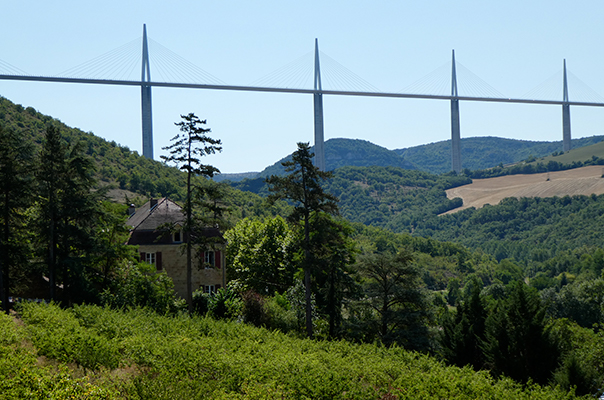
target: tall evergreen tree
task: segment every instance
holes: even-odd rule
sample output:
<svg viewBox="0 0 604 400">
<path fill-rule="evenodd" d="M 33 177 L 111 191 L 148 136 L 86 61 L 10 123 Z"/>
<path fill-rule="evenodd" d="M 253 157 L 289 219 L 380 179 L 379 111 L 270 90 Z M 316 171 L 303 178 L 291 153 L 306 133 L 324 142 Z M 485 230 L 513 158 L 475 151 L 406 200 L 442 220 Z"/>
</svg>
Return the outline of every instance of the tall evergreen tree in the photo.
<svg viewBox="0 0 604 400">
<path fill-rule="evenodd" d="M 39 237 L 45 244 L 50 286 L 51 299 L 57 299 L 56 288 L 61 283 L 63 287 L 63 298 L 68 304 L 74 301 L 91 300 L 92 286 L 90 269 L 93 255 L 97 247 L 96 232 L 98 218 L 102 214 L 101 203 L 103 191 L 93 191 L 97 183 L 93 177 L 95 167 L 94 162 L 84 154 L 81 144 L 77 142 L 68 147 L 62 140 L 61 135 L 57 128 L 50 124 L 45 133 L 45 139 L 40 156 L 38 175 L 39 191 L 40 197 L 38 203 L 40 208 L 38 226 L 40 231 Z"/>
<path fill-rule="evenodd" d="M 0 238 L 0 301 L 5 311 L 9 311 L 9 295 L 11 270 L 15 269 L 18 265 L 24 265 L 27 261 L 27 241 L 22 238 L 25 220 L 24 213 L 32 201 L 33 165 L 33 147 L 13 130 L 7 129 L 0 125 L 0 202 L 2 230 Z"/>
<path fill-rule="evenodd" d="M 545 310 L 537 292 L 520 280 L 511 284 L 508 288 L 509 292 L 507 298 L 499 302 L 497 306 L 490 314 L 486 321 L 486 338 L 484 349 L 487 365 L 495 375 L 506 375 L 518 381 L 526 382 L 530 379 L 539 384 L 546 384 L 551 378 L 560 361 L 560 350 L 555 340 L 550 333 L 545 316 Z"/>
<path fill-rule="evenodd" d="M 478 277 L 474 276 L 467 286 L 462 298 L 458 300 L 457 310 L 454 314 L 448 313 L 445 314 L 440 339 L 443 355 L 446 360 L 458 366 L 472 365 L 477 370 L 485 367 L 485 361 L 482 349 L 486 334 L 485 329 L 485 324 L 487 316 L 487 311 L 485 305 L 485 301 L 481 295 L 482 283 Z"/>
<path fill-rule="evenodd" d="M 193 200 L 193 179 L 197 176 L 208 178 L 221 171 L 210 165 L 202 164 L 200 158 L 222 150 L 221 140 L 212 138 L 206 135 L 212 130 L 202 127 L 206 124 L 206 120 L 200 120 L 193 112 L 186 115 L 181 115 L 182 121 L 174 124 L 182 131 L 170 140 L 174 143 L 162 149 L 169 151 L 169 156 L 160 156 L 166 163 L 173 162 L 182 170 L 187 173 L 185 206 L 183 210 L 185 217 L 183 229 L 184 234 L 187 260 L 186 279 L 186 296 L 189 312 L 193 312 L 192 297 L 192 237 L 194 229 Z"/>
<path fill-rule="evenodd" d="M 294 209 L 288 218 L 291 222 L 302 225 L 304 231 L 303 242 L 304 259 L 303 263 L 306 307 L 306 329 L 308 337 L 313 337 L 311 272 L 313 260 L 313 256 L 310 243 L 311 216 L 317 212 L 338 213 L 336 197 L 324 191 L 321 185 L 322 181 L 333 176 L 328 172 L 324 172 L 315 167 L 312 160 L 313 154 L 308 143 L 297 143 L 298 149 L 292 154 L 292 160 L 282 163 L 288 175 L 281 177 L 273 175 L 266 180 L 270 190 L 269 201 L 273 202 L 279 199 L 288 199 L 294 203 Z"/>
<path fill-rule="evenodd" d="M 330 215 L 320 212 L 313 215 L 311 219 L 311 231 L 310 244 L 313 257 L 313 283 L 316 287 L 316 299 L 319 312 L 327 316 L 329 329 L 329 337 L 333 338 L 338 336 L 342 321 L 342 309 L 345 301 L 361 297 L 361 291 L 355 279 L 354 273 L 351 267 L 355 260 L 356 251 L 355 244 L 351 238 L 352 228 L 343 221 L 339 221 Z"/>
</svg>

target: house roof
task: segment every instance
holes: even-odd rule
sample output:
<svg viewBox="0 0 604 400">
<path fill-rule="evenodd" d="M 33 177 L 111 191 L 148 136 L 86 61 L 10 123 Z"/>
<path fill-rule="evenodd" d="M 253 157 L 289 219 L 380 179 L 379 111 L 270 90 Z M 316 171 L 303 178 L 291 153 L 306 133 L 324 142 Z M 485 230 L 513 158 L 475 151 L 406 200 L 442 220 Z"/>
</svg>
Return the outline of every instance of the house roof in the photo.
<svg viewBox="0 0 604 400">
<path fill-rule="evenodd" d="M 128 219 L 127 224 L 133 227 L 133 230 L 154 230 L 159 226 L 166 223 L 173 223 L 182 224 L 184 221 L 184 217 L 181 206 L 169 199 L 165 198 L 162 198 L 157 200 L 151 200 L 136 210 Z"/>
</svg>

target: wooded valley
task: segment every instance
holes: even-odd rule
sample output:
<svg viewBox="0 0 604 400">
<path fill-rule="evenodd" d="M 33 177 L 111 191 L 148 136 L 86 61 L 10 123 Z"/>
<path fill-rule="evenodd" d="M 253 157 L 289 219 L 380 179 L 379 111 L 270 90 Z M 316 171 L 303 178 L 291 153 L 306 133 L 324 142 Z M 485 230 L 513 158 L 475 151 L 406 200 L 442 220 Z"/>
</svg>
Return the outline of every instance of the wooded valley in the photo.
<svg viewBox="0 0 604 400">
<path fill-rule="evenodd" d="M 330 157 L 340 161 L 325 175 L 312 166 L 312 148 L 302 143 L 280 168 L 267 169 L 261 177 L 233 182 L 217 182 L 197 174 L 190 192 L 182 168 L 145 158 L 120 145 L 68 127 L 54 119 L 0 97 L 0 237 L 2 306 L 13 305 L 11 312 L 0 317 L 0 391 L 7 398 L 283 398 L 400 399 L 433 398 L 566 398 L 600 395 L 604 381 L 604 231 L 604 195 L 504 199 L 500 204 L 441 215 L 462 205 L 461 198 L 448 199 L 445 191 L 483 177 L 536 171 L 564 169 L 601 161 L 597 156 L 572 164 L 533 161 L 552 152 L 551 146 L 533 145 L 521 167 L 498 166 L 504 161 L 492 156 L 494 164 L 458 173 L 428 172 L 428 156 L 420 163 L 418 152 L 387 153 L 366 142 L 339 140 Z M 128 246 L 127 207 L 165 196 L 184 205 L 202 223 L 222 229 L 228 285 L 212 293 L 193 291 L 189 303 L 175 295 L 173 283 L 166 273 L 140 259 L 136 246 Z M 361 148 L 371 165 L 350 164 L 340 151 L 354 152 Z M 35 303 L 17 298 L 53 299 Z M 441 152 L 440 145 L 424 152 Z M 596 136 L 583 144 L 599 142 Z"/>
</svg>

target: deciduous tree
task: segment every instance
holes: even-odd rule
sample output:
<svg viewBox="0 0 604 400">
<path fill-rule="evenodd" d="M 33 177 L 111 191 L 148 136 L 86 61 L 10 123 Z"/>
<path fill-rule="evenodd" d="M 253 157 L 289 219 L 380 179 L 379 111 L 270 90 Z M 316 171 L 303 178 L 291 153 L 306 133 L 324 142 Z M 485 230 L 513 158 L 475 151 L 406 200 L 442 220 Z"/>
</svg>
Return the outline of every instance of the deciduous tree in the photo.
<svg viewBox="0 0 604 400">
<path fill-rule="evenodd" d="M 364 302 L 373 310 L 375 317 L 374 323 L 379 338 L 386 344 L 396 343 L 411 349 L 427 349 L 429 345 L 427 325 L 429 314 L 429 306 L 421 289 L 418 269 L 412 263 L 412 253 L 402 249 L 398 254 L 384 253 L 365 254 L 359 258 L 358 269 L 363 279 L 363 286 L 365 297 Z"/>
</svg>

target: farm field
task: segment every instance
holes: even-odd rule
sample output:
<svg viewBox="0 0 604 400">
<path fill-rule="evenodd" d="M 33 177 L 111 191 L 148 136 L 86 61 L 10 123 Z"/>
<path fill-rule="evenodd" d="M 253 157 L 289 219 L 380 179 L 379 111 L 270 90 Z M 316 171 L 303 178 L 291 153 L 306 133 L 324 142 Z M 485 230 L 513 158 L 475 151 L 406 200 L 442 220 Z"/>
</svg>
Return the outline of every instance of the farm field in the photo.
<svg viewBox="0 0 604 400">
<path fill-rule="evenodd" d="M 527 175 L 511 175 L 485 179 L 474 179 L 473 183 L 446 190 L 447 196 L 450 200 L 457 197 L 463 198 L 463 205 L 446 213 L 453 213 L 470 207 L 481 208 L 486 204 L 495 205 L 505 198 L 510 197 L 544 197 L 603 194 L 604 188 L 603 170 L 602 166 L 588 166 L 569 170 Z"/>
</svg>

